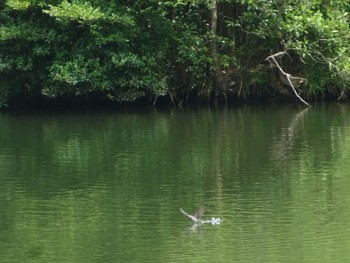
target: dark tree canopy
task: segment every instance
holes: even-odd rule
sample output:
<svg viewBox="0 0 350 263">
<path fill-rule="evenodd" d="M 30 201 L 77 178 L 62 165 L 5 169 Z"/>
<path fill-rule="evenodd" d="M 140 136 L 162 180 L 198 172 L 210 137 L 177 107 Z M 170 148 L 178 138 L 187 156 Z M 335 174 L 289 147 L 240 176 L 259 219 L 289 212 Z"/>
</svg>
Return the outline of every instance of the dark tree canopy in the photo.
<svg viewBox="0 0 350 263">
<path fill-rule="evenodd" d="M 180 104 L 189 99 L 242 99 L 252 97 L 293 96 L 292 92 L 278 78 L 275 71 L 264 59 L 273 54 L 284 50 L 287 54 L 278 62 L 286 71 L 307 81 L 297 89 L 300 95 L 308 99 L 320 98 L 325 96 L 345 98 L 349 90 L 350 72 L 350 53 L 349 46 L 350 34 L 348 14 L 350 7 L 347 1 L 279 0 L 275 1 L 257 0 L 181 0 L 165 1 L 141 0 L 137 1 L 73 0 L 5 0 L 0 3 L 0 106 L 17 97 L 27 97 L 98 96 L 121 102 L 135 101 L 141 97 L 155 103 L 160 96 Z"/>
</svg>

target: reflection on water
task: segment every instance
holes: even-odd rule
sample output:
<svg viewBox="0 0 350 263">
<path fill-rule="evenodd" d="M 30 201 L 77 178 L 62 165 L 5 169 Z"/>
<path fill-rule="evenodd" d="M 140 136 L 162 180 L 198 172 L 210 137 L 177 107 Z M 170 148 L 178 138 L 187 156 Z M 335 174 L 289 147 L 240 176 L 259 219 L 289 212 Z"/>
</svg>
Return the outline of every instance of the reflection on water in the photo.
<svg viewBox="0 0 350 263">
<path fill-rule="evenodd" d="M 350 178 L 347 171 L 350 167 L 350 130 L 349 107 L 345 105 L 328 105 L 307 109 L 291 107 L 245 107 L 234 109 L 208 109 L 162 112 L 124 113 L 118 112 L 26 115 L 16 114 L 0 114 L 0 241 L 1 261 L 6 262 L 309 262 L 348 262 L 350 258 L 348 250 L 350 243 Z M 222 218 L 220 225 L 205 224 L 195 227 L 178 209 L 188 211 L 202 205 L 206 206 L 203 219 Z"/>
</svg>

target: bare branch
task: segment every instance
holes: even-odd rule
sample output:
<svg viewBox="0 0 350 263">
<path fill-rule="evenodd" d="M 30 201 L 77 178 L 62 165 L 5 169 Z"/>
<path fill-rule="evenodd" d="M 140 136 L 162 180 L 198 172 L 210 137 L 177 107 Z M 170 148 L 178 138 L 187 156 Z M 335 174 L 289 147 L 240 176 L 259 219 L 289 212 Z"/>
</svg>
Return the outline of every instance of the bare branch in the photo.
<svg viewBox="0 0 350 263">
<path fill-rule="evenodd" d="M 286 54 L 288 52 L 284 51 L 282 51 L 277 53 L 276 53 L 267 57 L 265 60 L 269 61 L 269 62 L 272 66 L 276 66 L 281 74 L 284 76 L 287 81 L 285 84 L 291 87 L 294 93 L 299 100 L 308 106 L 311 107 L 311 105 L 301 98 L 299 94 L 297 92 L 291 80 L 296 78 L 291 75 L 291 74 L 285 72 L 279 64 L 276 59 L 276 57 L 280 57 Z M 301 77 L 300 79 L 302 79 Z"/>
</svg>

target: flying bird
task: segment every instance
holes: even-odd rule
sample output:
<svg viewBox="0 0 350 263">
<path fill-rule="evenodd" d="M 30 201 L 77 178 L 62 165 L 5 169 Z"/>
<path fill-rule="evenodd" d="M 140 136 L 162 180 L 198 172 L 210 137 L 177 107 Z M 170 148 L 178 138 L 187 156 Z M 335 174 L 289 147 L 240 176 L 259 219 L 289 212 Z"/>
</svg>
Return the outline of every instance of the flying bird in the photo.
<svg viewBox="0 0 350 263">
<path fill-rule="evenodd" d="M 194 215 L 191 215 L 186 212 L 181 208 L 180 209 L 181 212 L 185 215 L 191 220 L 196 224 L 194 225 L 199 225 L 207 223 L 211 223 L 212 225 L 216 225 L 221 223 L 221 219 L 220 218 L 216 218 L 214 217 L 208 220 L 202 220 L 201 217 L 203 216 L 204 212 L 204 208 L 202 207 L 200 207 Z"/>
<path fill-rule="evenodd" d="M 201 219 L 202 215 L 203 217 L 204 212 L 204 208 L 202 207 L 200 207 L 196 212 L 194 215 L 191 215 L 187 213 L 181 208 L 180 209 L 181 212 L 185 215 L 191 220 L 195 223 L 203 223 L 203 221 Z"/>
</svg>

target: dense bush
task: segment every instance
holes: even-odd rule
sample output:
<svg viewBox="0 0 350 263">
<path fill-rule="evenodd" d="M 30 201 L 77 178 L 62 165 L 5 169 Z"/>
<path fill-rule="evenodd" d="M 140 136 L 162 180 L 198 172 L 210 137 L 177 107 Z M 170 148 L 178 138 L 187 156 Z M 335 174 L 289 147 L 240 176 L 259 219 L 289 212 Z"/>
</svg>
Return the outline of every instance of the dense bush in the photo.
<svg viewBox="0 0 350 263">
<path fill-rule="evenodd" d="M 276 1 L 256 0 L 210 0 L 137 1 L 73 0 L 6 0 L 0 4 L 0 105 L 4 105 L 14 97 L 43 96 L 51 97 L 99 94 L 113 100 L 124 102 L 144 98 L 154 101 L 160 96 L 167 96 L 180 104 L 189 98 L 208 98 L 221 97 L 227 99 L 262 95 L 274 96 L 281 92 L 272 84 L 271 69 L 265 61 L 267 56 L 282 50 L 289 52 L 280 63 L 286 71 L 308 79 L 307 84 L 300 91 L 303 96 L 314 97 L 330 94 L 345 98 L 349 85 L 349 74 L 350 66 L 348 45 L 350 34 L 348 14 L 349 8 L 347 1 L 280 0 Z"/>
</svg>

